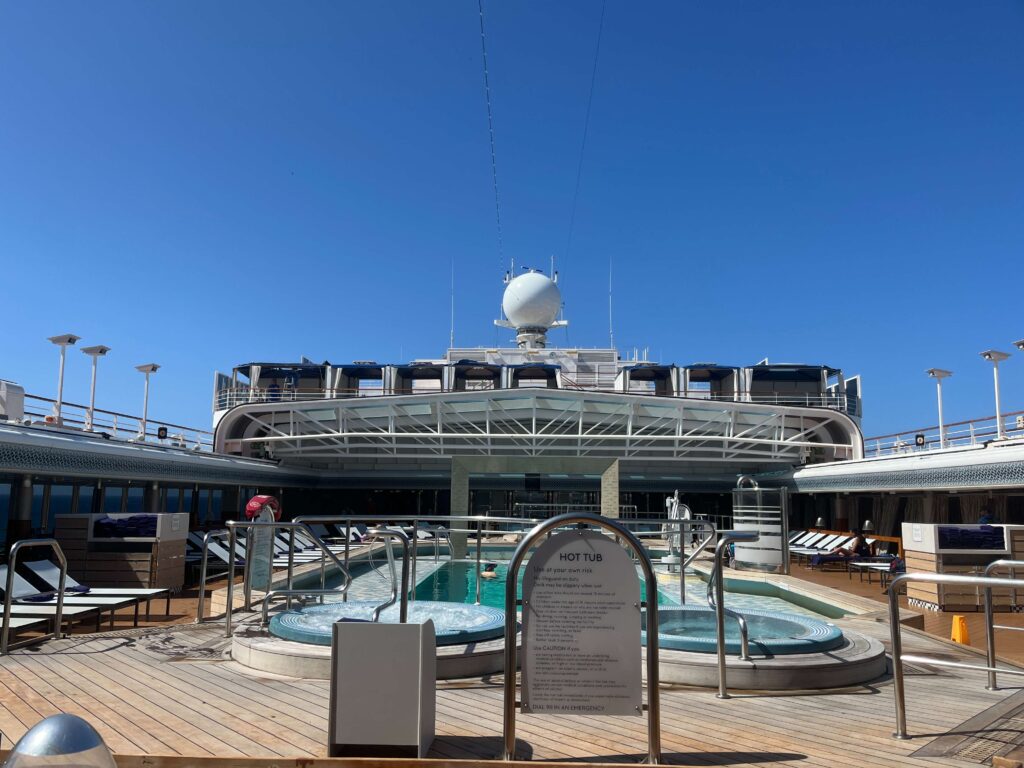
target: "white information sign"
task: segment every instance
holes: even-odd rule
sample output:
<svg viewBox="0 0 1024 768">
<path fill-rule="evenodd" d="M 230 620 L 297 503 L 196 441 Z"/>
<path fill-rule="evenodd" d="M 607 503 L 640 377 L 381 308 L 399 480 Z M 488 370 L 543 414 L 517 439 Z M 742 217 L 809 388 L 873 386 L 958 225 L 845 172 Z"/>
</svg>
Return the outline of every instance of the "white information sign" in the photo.
<svg viewBox="0 0 1024 768">
<path fill-rule="evenodd" d="M 525 567 L 523 593 L 522 713 L 552 714 L 641 715 L 641 618 L 639 581 L 635 567 L 627 552 L 613 538 L 591 530 L 573 530 L 554 535 L 538 548 Z"/>
<path fill-rule="evenodd" d="M 253 529 L 249 539 L 250 545 L 246 551 L 251 560 L 250 569 L 250 584 L 253 589 L 265 592 L 270 591 L 273 555 L 273 542 L 276 529 L 269 526 L 260 526 Z M 265 506 L 254 522 L 269 523 L 274 522 L 274 514 Z"/>
</svg>

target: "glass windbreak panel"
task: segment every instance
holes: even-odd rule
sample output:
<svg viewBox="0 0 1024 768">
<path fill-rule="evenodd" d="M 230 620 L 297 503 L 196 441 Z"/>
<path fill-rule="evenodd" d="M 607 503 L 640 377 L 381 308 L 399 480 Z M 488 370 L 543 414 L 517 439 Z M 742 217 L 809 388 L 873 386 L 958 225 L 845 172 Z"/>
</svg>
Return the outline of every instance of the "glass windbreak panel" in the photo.
<svg viewBox="0 0 1024 768">
<path fill-rule="evenodd" d="M 49 520 L 52 527 L 55 515 L 62 514 L 70 514 L 72 510 L 72 503 L 73 487 L 69 485 L 56 485 L 51 487 L 49 507 Z"/>
<path fill-rule="evenodd" d="M 130 487 L 128 491 L 126 512 L 131 513 L 139 513 L 143 511 L 144 489 L 140 487 Z"/>
<path fill-rule="evenodd" d="M 205 523 L 209 517 L 208 512 L 208 508 L 210 496 L 210 491 L 205 489 L 198 491 L 198 510 L 197 519 L 200 524 Z"/>
<path fill-rule="evenodd" d="M 6 543 L 7 533 L 7 526 L 8 520 L 12 512 L 11 506 L 12 494 L 12 486 L 8 483 L 0 483 L 0 541 Z"/>
<path fill-rule="evenodd" d="M 222 518 L 223 492 L 220 490 L 211 491 L 213 495 L 209 521 L 220 521 Z"/>
<path fill-rule="evenodd" d="M 42 527 L 43 510 L 45 493 L 45 486 L 36 484 L 33 488 L 31 525 L 33 531 L 40 531 Z"/>
<path fill-rule="evenodd" d="M 109 487 L 104 490 L 103 511 L 106 514 L 120 513 L 121 509 L 122 497 L 125 489 L 121 487 Z"/>
<path fill-rule="evenodd" d="M 181 492 L 183 500 L 182 504 L 181 511 L 185 513 L 191 513 L 192 509 L 193 493 L 193 489 L 182 489 Z"/>
<path fill-rule="evenodd" d="M 80 514 L 91 514 L 92 508 L 95 488 L 90 485 L 84 485 L 79 487 L 79 497 L 77 511 Z"/>
<path fill-rule="evenodd" d="M 180 494 L 180 490 L 176 488 L 168 488 L 166 491 L 166 498 L 165 511 L 169 513 L 174 513 L 178 512 L 178 507 Z"/>
</svg>

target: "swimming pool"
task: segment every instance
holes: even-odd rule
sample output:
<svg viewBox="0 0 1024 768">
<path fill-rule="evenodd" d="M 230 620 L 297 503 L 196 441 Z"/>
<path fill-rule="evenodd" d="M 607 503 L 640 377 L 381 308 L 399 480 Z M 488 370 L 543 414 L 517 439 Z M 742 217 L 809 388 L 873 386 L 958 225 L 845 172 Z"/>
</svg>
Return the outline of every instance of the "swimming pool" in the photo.
<svg viewBox="0 0 1024 768">
<path fill-rule="evenodd" d="M 817 619 L 836 618 L 842 615 L 842 611 L 810 599 L 804 599 L 799 603 L 771 594 L 772 586 L 753 581 L 742 585 L 732 584 L 727 578 L 727 606 L 733 610 L 748 611 L 755 610 L 795 614 Z M 444 562 L 420 580 L 415 590 L 416 600 L 449 601 L 475 603 L 476 575 L 474 560 L 457 560 Z M 504 609 L 508 567 L 508 562 L 496 561 L 495 577 L 481 580 L 480 604 Z M 679 605 L 678 577 L 669 578 L 659 573 L 658 604 L 665 606 Z M 686 585 L 686 604 L 707 606 L 707 585 L 696 575 L 690 575 Z M 646 587 L 638 566 L 638 576 L 642 600 L 646 600 Z M 520 569 L 517 596 L 521 597 L 524 567 Z M 746 591 L 734 591 L 736 586 Z"/>
</svg>

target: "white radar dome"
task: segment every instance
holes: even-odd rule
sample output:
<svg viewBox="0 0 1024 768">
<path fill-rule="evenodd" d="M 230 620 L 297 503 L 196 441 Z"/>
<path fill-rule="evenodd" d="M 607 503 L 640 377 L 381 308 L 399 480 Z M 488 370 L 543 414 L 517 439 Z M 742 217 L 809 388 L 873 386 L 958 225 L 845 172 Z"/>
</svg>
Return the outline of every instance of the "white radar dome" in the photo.
<svg viewBox="0 0 1024 768">
<path fill-rule="evenodd" d="M 561 293 L 555 282 L 540 272 L 527 272 L 510 281 L 504 291 L 502 306 L 504 313 L 511 324 L 517 328 L 550 328 L 556 321 L 562 305 Z"/>
</svg>

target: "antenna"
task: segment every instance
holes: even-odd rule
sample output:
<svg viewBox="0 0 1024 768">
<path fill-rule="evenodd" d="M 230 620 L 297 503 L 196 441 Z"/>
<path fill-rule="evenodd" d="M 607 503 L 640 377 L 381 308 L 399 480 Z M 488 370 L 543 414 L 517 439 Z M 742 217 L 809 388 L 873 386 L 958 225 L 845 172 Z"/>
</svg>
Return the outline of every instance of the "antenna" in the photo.
<svg viewBox="0 0 1024 768">
<path fill-rule="evenodd" d="M 612 261 L 609 256 L 608 279 L 608 308 L 609 336 L 610 348 L 614 349 L 615 347 L 613 329 L 612 298 Z"/>
<path fill-rule="evenodd" d="M 451 256 L 451 263 L 450 304 L 450 334 L 449 349 L 454 348 L 455 320 L 455 299 L 454 282 L 455 278 L 454 263 L 454 255 Z"/>
</svg>

